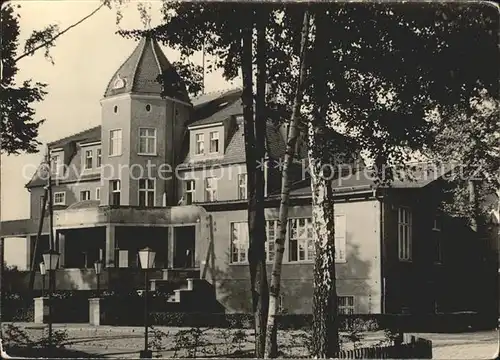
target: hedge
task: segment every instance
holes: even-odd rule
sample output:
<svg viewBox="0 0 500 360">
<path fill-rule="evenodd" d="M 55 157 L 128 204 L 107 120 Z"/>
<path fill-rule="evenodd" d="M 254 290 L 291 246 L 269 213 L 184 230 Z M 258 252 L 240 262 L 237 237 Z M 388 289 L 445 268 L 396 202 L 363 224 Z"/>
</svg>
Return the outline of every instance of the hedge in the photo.
<svg viewBox="0 0 500 360">
<path fill-rule="evenodd" d="M 471 313 L 453 313 L 449 314 L 423 314 L 419 315 L 401 314 L 375 314 L 339 315 L 338 319 L 340 330 L 346 330 L 356 328 L 363 330 L 392 329 L 407 332 L 455 332 L 477 330 L 489 330 L 497 327 L 497 314 L 490 315 Z M 167 303 L 165 294 L 153 292 L 149 301 L 149 312 L 150 324 L 160 326 L 191 327 L 214 327 L 253 328 L 254 320 L 252 314 L 245 314 L 202 311 L 198 312 L 186 312 L 178 303 Z M 103 313 L 103 324 L 122 326 L 139 326 L 144 324 L 144 298 L 135 291 L 128 292 L 105 292 L 101 293 L 102 300 L 101 309 Z M 59 291 L 54 293 L 53 313 L 55 322 L 64 323 L 88 323 L 88 299 L 96 296 L 95 291 L 88 291 Z M 5 293 L 2 306 L 3 321 L 33 322 L 33 292 L 20 294 Z M 312 322 L 312 314 L 280 314 L 278 318 L 278 328 L 283 329 L 310 329 Z"/>
</svg>

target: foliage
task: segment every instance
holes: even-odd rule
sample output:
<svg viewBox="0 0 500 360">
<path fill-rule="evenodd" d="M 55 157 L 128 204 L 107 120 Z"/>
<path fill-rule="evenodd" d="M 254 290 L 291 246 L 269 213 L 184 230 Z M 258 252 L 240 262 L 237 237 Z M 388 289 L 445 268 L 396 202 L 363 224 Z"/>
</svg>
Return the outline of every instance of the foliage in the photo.
<svg viewBox="0 0 500 360">
<path fill-rule="evenodd" d="M 21 84 L 17 84 L 15 79 L 18 69 L 15 59 L 17 49 L 19 45 L 19 15 L 15 13 L 12 4 L 6 4 L 1 10 L 2 42 L 1 48 L 2 52 L 2 76 L 1 80 L 2 94 L 2 100 L 0 103 L 0 110 L 2 114 L 1 127 L 1 134 L 2 142 L 1 149 L 2 153 L 13 154 L 17 154 L 24 151 L 30 153 L 36 152 L 39 143 L 36 139 L 40 125 L 42 124 L 44 120 L 35 120 L 35 111 L 32 105 L 43 100 L 46 94 L 45 89 L 46 85 L 38 82 L 34 83 L 30 80 L 26 80 Z"/>
<path fill-rule="evenodd" d="M 205 346 L 210 344 L 206 338 L 205 333 L 210 329 L 202 329 L 198 327 L 190 329 L 181 330 L 175 334 L 174 341 L 174 352 L 173 357 L 175 358 L 182 357 L 195 358 L 201 353 L 205 353 L 206 351 Z"/>
</svg>

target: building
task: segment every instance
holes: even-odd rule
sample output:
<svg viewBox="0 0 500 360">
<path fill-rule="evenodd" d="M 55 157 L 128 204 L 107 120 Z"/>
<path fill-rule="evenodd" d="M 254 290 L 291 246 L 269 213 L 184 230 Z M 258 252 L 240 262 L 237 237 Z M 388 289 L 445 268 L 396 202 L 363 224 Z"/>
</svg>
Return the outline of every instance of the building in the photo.
<svg viewBox="0 0 500 360">
<path fill-rule="evenodd" d="M 148 245 L 156 251 L 155 271 L 151 275 L 151 287 L 168 287 L 181 278 L 195 278 L 213 290 L 212 294 L 227 312 L 246 312 L 251 310 L 247 259 L 248 235 L 247 226 L 246 173 L 240 90 L 231 90 L 190 99 L 179 76 L 164 55 L 155 40 L 145 37 L 111 78 L 102 101 L 102 125 L 48 144 L 52 161 L 55 244 L 61 256 L 55 284 L 60 289 L 88 289 L 97 286 L 92 263 L 101 258 L 107 268 L 100 283 L 103 288 L 143 287 L 138 264 L 138 250 Z M 389 187 L 376 186 L 362 166 L 351 174 L 334 180 L 337 263 L 339 310 L 343 313 L 366 313 L 429 312 L 479 309 L 483 290 L 474 267 L 481 257 L 473 241 L 474 234 L 457 220 L 440 216 L 437 209 L 448 169 L 437 169 L 430 174 L 424 169 L 416 171 L 416 181 L 398 180 Z M 293 313 L 311 312 L 314 247 L 312 241 L 310 188 L 301 165 L 297 164 L 294 178 L 282 278 L 281 309 Z M 280 175 L 279 161 L 284 155 L 284 130 L 268 122 L 266 129 L 266 181 L 267 257 L 270 265 L 274 256 L 274 240 L 277 233 Z M 26 186 L 31 195 L 31 219 L 2 222 L 1 237 L 28 237 L 28 256 L 37 265 L 48 246 L 48 219 L 43 222 L 42 234 L 35 252 L 34 246 L 42 211 L 44 187 L 47 183 L 41 167 Z M 468 294 L 462 294 L 464 281 L 468 284 Z M 164 88 L 157 81 L 161 74 Z"/>
</svg>

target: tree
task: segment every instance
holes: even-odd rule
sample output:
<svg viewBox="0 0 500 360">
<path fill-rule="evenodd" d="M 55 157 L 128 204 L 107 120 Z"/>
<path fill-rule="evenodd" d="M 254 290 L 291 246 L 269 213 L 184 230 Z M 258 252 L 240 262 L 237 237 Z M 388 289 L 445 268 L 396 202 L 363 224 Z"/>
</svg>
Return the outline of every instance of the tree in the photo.
<svg viewBox="0 0 500 360">
<path fill-rule="evenodd" d="M 269 290 L 269 309 L 267 323 L 266 357 L 271 358 L 277 356 L 277 321 L 276 316 L 278 309 L 278 300 L 280 293 L 281 272 L 282 268 L 283 256 L 285 249 L 285 240 L 288 221 L 289 198 L 290 192 L 290 176 L 291 164 L 294 158 L 297 141 L 299 134 L 300 110 L 302 103 L 302 88 L 305 81 L 306 71 L 306 63 L 305 59 L 309 34 L 310 22 L 310 17 L 309 12 L 307 9 L 304 13 L 302 29 L 299 62 L 299 78 L 294 97 L 292 114 L 289 123 L 289 129 L 286 136 L 286 151 L 284 159 L 284 165 L 282 170 L 281 195 L 278 224 L 279 230 L 279 234 L 276 240 L 276 250 L 271 277 L 271 284 Z"/>
<path fill-rule="evenodd" d="M 35 112 L 32 105 L 43 100 L 46 94 L 45 90 L 46 84 L 38 82 L 34 83 L 30 80 L 24 81 L 22 85 L 16 84 L 15 78 L 19 69 L 17 65 L 19 61 L 28 56 L 34 55 L 37 51 L 44 49 L 46 58 L 54 63 L 49 51 L 55 44 L 55 40 L 96 13 L 104 6 L 109 6 L 109 0 L 105 0 L 95 10 L 80 20 L 61 31 L 57 25 L 50 25 L 41 30 L 34 30 L 25 43 L 24 50 L 19 56 L 17 52 L 19 43 L 19 14 L 15 13 L 13 5 L 9 4 L 2 6 L 1 13 L 2 39 L 1 43 L 2 57 L 1 83 L 2 93 L 2 100 L 0 107 L 2 113 L 1 126 L 1 152 L 9 154 L 18 154 L 22 152 L 32 153 L 37 152 L 37 148 L 40 143 L 36 140 L 39 128 L 45 119 L 34 120 Z"/>
<path fill-rule="evenodd" d="M 343 163 L 340 150 L 350 146 L 330 137 L 329 130 L 336 126 L 351 137 L 357 146 L 367 150 L 376 165 L 373 170 L 382 182 L 390 182 L 396 166 L 405 168 L 409 150 L 428 148 L 433 139 L 433 124 L 427 114 L 437 108 L 444 122 L 448 121 L 457 108 L 470 111 L 469 100 L 483 88 L 491 96 L 497 96 L 497 78 L 490 73 L 499 70 L 495 30 L 498 23 L 496 9 L 480 4 L 445 6 L 438 4 L 335 4 L 306 5 L 270 4 L 270 20 L 266 28 L 268 53 L 267 74 L 276 101 L 267 103 L 269 110 L 289 118 L 299 79 L 296 71 L 301 49 L 300 44 L 304 8 L 310 8 L 314 16 L 314 40 L 308 50 L 314 55 L 306 58 L 308 76 L 301 86 L 304 98 L 301 114 L 308 124 L 309 150 L 313 197 L 313 218 L 317 253 L 314 274 L 314 309 L 315 357 L 332 357 L 338 344 L 327 342 L 329 336 L 337 337 L 335 298 L 334 231 L 332 193 L 328 179 L 338 170 L 323 165 Z M 160 40 L 172 47 L 179 47 L 187 54 L 200 50 L 204 42 L 206 52 L 218 58 L 214 66 L 223 69 L 226 78 L 234 78 L 241 64 L 241 27 L 248 14 L 248 9 L 239 4 L 190 4 L 166 3 L 165 24 L 155 29 Z"/>
</svg>

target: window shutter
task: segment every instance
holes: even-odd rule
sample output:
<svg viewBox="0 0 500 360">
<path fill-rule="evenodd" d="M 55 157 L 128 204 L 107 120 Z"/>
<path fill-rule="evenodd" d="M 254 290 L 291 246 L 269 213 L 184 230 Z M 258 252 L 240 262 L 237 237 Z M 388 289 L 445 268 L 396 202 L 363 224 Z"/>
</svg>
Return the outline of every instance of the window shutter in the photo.
<svg viewBox="0 0 500 360">
<path fill-rule="evenodd" d="M 346 261 L 346 219 L 345 215 L 336 215 L 335 218 L 335 262 L 342 262 Z"/>
</svg>

